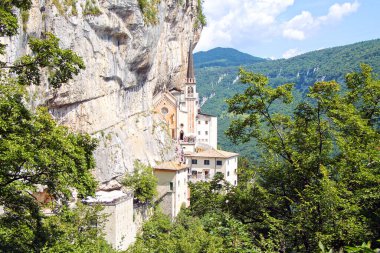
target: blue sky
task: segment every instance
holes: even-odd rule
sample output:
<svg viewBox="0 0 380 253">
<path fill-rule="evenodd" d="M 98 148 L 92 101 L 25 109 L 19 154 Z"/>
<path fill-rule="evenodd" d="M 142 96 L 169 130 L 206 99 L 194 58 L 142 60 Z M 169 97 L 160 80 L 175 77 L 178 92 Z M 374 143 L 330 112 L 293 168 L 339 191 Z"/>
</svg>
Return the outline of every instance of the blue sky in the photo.
<svg viewBox="0 0 380 253">
<path fill-rule="evenodd" d="M 380 38 L 380 0 L 204 0 L 204 10 L 207 18 L 208 24 L 204 29 L 200 40 L 195 51 L 203 51 L 218 47 L 231 47 L 255 56 L 266 58 L 288 58 L 303 53 L 315 50 L 354 43 L 361 41 Z"/>
</svg>

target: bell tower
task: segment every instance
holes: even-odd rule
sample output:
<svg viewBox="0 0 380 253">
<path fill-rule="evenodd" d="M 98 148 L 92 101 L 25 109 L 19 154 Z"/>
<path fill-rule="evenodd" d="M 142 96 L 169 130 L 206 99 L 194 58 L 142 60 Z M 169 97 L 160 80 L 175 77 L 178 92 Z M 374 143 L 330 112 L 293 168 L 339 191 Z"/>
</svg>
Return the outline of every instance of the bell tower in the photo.
<svg viewBox="0 0 380 253">
<path fill-rule="evenodd" d="M 193 44 L 191 40 L 190 44 L 188 58 L 188 64 L 187 75 L 185 85 L 185 96 L 187 111 L 187 121 L 188 125 L 187 128 L 187 132 L 190 134 L 195 134 L 196 129 L 195 128 L 196 117 L 197 111 L 197 103 L 198 95 L 196 92 L 196 81 L 194 72 L 193 49 Z"/>
</svg>

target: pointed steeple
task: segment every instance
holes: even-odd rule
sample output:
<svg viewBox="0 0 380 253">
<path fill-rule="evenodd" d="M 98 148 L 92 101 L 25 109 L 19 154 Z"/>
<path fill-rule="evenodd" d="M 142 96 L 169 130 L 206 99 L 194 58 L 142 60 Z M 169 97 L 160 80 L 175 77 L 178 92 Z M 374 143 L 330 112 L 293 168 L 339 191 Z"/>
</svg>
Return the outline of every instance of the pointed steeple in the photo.
<svg viewBox="0 0 380 253">
<path fill-rule="evenodd" d="M 194 65 L 193 54 L 193 45 L 192 40 L 190 43 L 188 59 L 187 79 L 187 83 L 195 83 Z"/>
</svg>

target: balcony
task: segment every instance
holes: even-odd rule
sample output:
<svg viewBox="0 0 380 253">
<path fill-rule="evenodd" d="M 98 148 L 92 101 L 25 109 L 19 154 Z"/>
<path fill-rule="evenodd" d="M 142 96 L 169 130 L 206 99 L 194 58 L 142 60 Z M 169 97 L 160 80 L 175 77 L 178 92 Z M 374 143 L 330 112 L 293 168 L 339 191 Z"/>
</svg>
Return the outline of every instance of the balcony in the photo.
<svg viewBox="0 0 380 253">
<path fill-rule="evenodd" d="M 192 171 L 192 172 L 188 174 L 188 180 L 193 183 L 202 182 L 207 182 L 211 180 L 213 176 L 209 172 L 208 174 L 204 173 L 197 173 L 197 171 Z"/>
<path fill-rule="evenodd" d="M 196 142 L 196 137 L 194 136 L 187 136 L 183 137 L 183 140 L 179 140 L 179 143 L 182 144 L 195 144 Z"/>
</svg>

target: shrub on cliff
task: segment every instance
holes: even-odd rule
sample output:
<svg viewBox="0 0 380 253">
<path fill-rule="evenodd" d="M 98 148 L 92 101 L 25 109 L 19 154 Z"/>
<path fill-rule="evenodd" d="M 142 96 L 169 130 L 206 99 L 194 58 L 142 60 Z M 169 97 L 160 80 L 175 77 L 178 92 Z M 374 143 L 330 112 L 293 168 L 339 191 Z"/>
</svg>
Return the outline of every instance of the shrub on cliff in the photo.
<svg viewBox="0 0 380 253">
<path fill-rule="evenodd" d="M 134 198 L 140 202 L 145 203 L 153 200 L 153 199 L 157 194 L 157 178 L 154 176 L 152 167 L 145 165 L 138 161 L 135 161 L 134 166 L 134 170 L 132 174 L 127 174 L 122 182 L 123 185 L 130 188 L 134 191 Z"/>
</svg>

